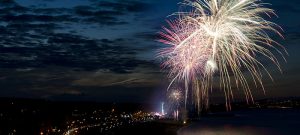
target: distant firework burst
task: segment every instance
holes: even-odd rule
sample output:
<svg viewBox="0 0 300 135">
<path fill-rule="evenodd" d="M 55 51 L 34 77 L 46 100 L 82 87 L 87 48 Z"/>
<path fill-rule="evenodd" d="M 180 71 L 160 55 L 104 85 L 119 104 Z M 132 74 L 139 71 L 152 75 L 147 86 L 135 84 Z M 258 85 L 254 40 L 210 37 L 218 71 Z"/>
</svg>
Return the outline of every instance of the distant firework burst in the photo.
<svg viewBox="0 0 300 135">
<path fill-rule="evenodd" d="M 257 55 L 264 56 L 271 61 L 281 70 L 277 59 L 270 49 L 275 49 L 284 59 L 284 56 L 276 46 L 281 47 L 285 51 L 283 47 L 267 35 L 271 32 L 283 37 L 280 33 L 281 28 L 274 23 L 264 19 L 263 16 L 268 16 L 275 15 L 274 10 L 264 7 L 265 3 L 263 3 L 259 0 L 185 0 L 181 3 L 186 11 L 175 12 L 176 19 L 167 21 L 169 25 L 160 32 L 161 39 L 159 41 L 169 46 L 160 50 L 158 55 L 163 59 L 162 67 L 169 70 L 170 84 L 168 88 L 177 83 L 184 84 L 185 90 L 185 101 L 187 103 L 188 93 L 192 91 L 194 101 L 200 110 L 208 106 L 209 93 L 213 88 L 213 82 L 220 82 L 219 86 L 224 92 L 227 109 L 231 109 L 230 102 L 233 98 L 233 87 L 244 90 L 246 101 L 253 101 L 253 97 L 248 82 L 250 81 L 254 83 L 256 87 L 262 87 L 264 92 L 262 77 L 262 71 L 264 71 L 272 78 L 265 66 L 257 59 Z M 249 74 L 246 77 L 245 70 Z"/>
<path fill-rule="evenodd" d="M 181 114 L 180 110 L 184 100 L 182 91 L 180 87 L 176 87 L 172 86 L 172 89 L 171 87 L 167 94 L 168 98 L 168 112 L 171 114 L 173 114 L 175 120 L 178 120 L 179 116 L 180 112 Z"/>
<path fill-rule="evenodd" d="M 179 118 L 179 114 L 181 113 L 180 110 L 181 107 L 180 107 L 182 103 L 183 96 L 182 95 L 182 91 L 178 88 L 174 88 L 174 89 L 170 91 L 169 96 L 169 102 L 170 108 L 171 110 L 169 111 L 173 111 L 173 115 L 175 120 L 178 120 Z"/>
<path fill-rule="evenodd" d="M 174 103 L 178 104 L 178 106 L 181 102 L 183 98 L 182 97 L 182 91 L 178 89 L 176 89 L 172 90 L 169 94 L 169 100 L 173 102 Z"/>
</svg>

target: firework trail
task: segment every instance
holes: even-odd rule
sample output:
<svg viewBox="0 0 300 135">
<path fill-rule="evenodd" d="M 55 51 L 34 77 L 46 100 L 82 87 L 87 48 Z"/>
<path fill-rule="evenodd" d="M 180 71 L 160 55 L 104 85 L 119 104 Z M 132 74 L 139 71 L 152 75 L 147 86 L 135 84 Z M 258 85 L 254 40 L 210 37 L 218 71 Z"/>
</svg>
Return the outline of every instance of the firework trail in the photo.
<svg viewBox="0 0 300 135">
<path fill-rule="evenodd" d="M 272 78 L 265 66 L 257 59 L 257 55 L 264 56 L 273 62 L 281 72 L 279 62 L 270 49 L 275 49 L 284 59 L 284 56 L 276 46 L 281 47 L 286 52 L 280 44 L 270 38 L 268 34 L 271 32 L 283 37 L 280 33 L 281 27 L 272 22 L 265 20 L 263 16 L 269 17 L 275 14 L 273 10 L 265 7 L 266 3 L 263 3 L 259 0 L 184 0 L 181 4 L 187 11 L 178 12 L 173 14 L 177 18 L 166 22 L 170 25 L 164 28 L 160 33 L 161 38 L 159 41 L 169 46 L 161 50 L 158 54 L 163 60 L 162 67 L 169 70 L 169 75 L 171 82 L 168 89 L 175 83 L 183 83 L 185 87 L 185 103 L 187 100 L 189 91 L 193 93 L 193 100 L 200 110 L 207 107 L 210 91 L 212 91 L 213 81 L 219 82 L 220 87 L 224 92 L 227 109 L 231 110 L 230 102 L 233 98 L 233 87 L 244 90 L 246 101 L 253 101 L 253 99 L 248 81 L 254 82 L 256 87 L 260 87 L 264 90 L 262 80 L 262 71 L 266 72 L 271 79 Z M 251 78 L 246 78 L 245 71 L 249 72 Z"/>
</svg>

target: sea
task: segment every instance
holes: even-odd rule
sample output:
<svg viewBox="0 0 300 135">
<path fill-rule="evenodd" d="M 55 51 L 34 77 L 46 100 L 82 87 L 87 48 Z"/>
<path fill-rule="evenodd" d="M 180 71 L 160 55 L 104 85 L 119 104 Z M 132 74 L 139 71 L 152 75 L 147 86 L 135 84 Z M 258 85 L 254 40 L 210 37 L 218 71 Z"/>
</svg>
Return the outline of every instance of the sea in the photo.
<svg viewBox="0 0 300 135">
<path fill-rule="evenodd" d="M 251 109 L 221 113 L 216 113 L 201 117 L 193 121 L 189 124 L 183 127 L 177 131 L 177 135 L 300 135 L 300 109 L 286 108 L 281 108 L 279 109 Z"/>
</svg>

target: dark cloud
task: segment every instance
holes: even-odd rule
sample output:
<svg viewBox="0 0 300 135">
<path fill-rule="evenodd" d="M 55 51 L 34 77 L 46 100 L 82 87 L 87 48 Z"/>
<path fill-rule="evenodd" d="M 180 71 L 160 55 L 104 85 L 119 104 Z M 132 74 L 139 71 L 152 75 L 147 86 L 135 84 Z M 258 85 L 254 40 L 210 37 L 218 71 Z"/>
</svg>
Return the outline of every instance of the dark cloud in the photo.
<svg viewBox="0 0 300 135">
<path fill-rule="evenodd" d="M 75 13 L 82 16 L 115 16 L 124 15 L 124 13 L 120 11 L 116 10 L 115 11 L 113 10 L 99 10 L 101 9 L 95 10 L 96 9 L 90 6 L 78 6 L 73 9 L 75 9 Z"/>
<path fill-rule="evenodd" d="M 19 97 L 17 96 L 26 97 L 37 97 L 56 100 L 90 100 L 111 102 L 112 101 L 121 101 L 139 102 L 148 101 L 152 96 L 155 87 L 161 80 L 157 73 L 153 74 L 157 71 L 150 68 L 145 69 L 138 67 L 132 73 L 120 74 L 106 70 L 90 71 L 86 71 L 79 68 L 54 66 L 50 66 L 43 68 L 39 68 L 19 70 L 4 69 L 0 70 L 0 85 L 5 92 L 0 95 Z"/>
<path fill-rule="evenodd" d="M 14 6 L 1 8 L 0 10 L 0 14 L 6 14 L 17 13 L 21 13 L 19 12 L 24 13 L 30 11 L 30 9 L 19 5 L 16 5 Z"/>
<path fill-rule="evenodd" d="M 1 16 L 4 15 L 19 13 L 25 13 L 29 11 L 30 11 L 30 9 L 20 5 L 15 2 L 16 1 L 10 0 L 1 0 L 0 3 L 0 14 Z"/>
<path fill-rule="evenodd" d="M 37 35 L 29 34 L 26 32 L 33 31 L 34 31 L 38 33 L 44 33 L 46 31 L 50 32 L 56 29 L 63 28 L 57 24 L 53 23 L 21 23 L 9 23 L 5 28 L 6 30 L 17 33 L 26 33 L 28 34 L 23 36 L 36 39 L 43 38 L 45 38 L 45 35 Z"/>
<path fill-rule="evenodd" d="M 68 83 L 72 81 L 76 75 L 72 69 L 63 68 L 59 67 L 50 67 L 52 68 L 47 67 L 47 68 L 36 69 L 26 70 L 16 70 L 4 69 L 0 72 L 1 76 L 5 76 L 5 78 L 0 80 L 0 84 L 4 90 L 8 92 L 4 93 L 0 93 L 3 95 L 27 97 L 27 95 L 31 97 L 40 97 L 47 98 L 48 96 L 55 95 L 61 95 L 65 94 L 80 95 L 82 92 L 75 88 L 69 87 Z M 6 84 L 6 81 L 10 81 L 8 82 Z"/>
<path fill-rule="evenodd" d="M 47 23 L 56 22 L 74 22 L 78 20 L 76 19 L 70 15 L 58 15 L 54 16 L 48 15 L 40 15 L 26 14 L 22 14 L 20 15 L 5 15 L 1 17 L 1 20 L 7 22 L 19 23 L 24 22 L 49 22 Z"/>
<path fill-rule="evenodd" d="M 141 12 L 149 10 L 150 4 L 137 1 L 129 0 L 120 0 L 115 2 L 109 1 L 102 1 L 98 2 L 98 4 L 100 7 L 104 7 L 115 10 L 120 11 L 137 12 Z"/>
<path fill-rule="evenodd" d="M 33 13 L 38 14 L 48 14 L 46 15 L 55 14 L 67 14 L 72 12 L 72 9 L 66 8 L 33 8 L 32 11 Z"/>
<path fill-rule="evenodd" d="M 150 5 L 146 3 L 134 1 L 114 1 L 116 2 L 108 1 L 91 1 L 94 3 L 93 6 L 78 6 L 74 8 L 76 14 L 82 17 L 84 17 L 82 22 L 96 23 L 104 25 L 121 25 L 127 24 L 129 23 L 124 20 L 120 19 L 120 17 L 127 15 L 131 13 L 135 13 L 142 12 L 148 10 Z"/>
<path fill-rule="evenodd" d="M 0 12 L 0 21 L 7 24 L 0 26 L 0 67 L 16 69 L 21 68 L 42 68 L 53 65 L 56 66 L 79 68 L 83 70 L 87 70 L 106 69 L 116 73 L 127 73 L 141 64 L 146 63 L 147 62 L 135 59 L 136 49 L 128 47 L 131 43 L 126 39 L 91 39 L 83 36 L 75 35 L 76 31 L 69 33 L 67 32 L 59 33 L 54 32 L 57 30 L 62 30 L 68 28 L 63 24 L 67 23 L 71 24 L 88 23 L 103 25 L 110 25 L 108 26 L 128 24 L 119 18 L 133 12 L 137 12 L 142 10 L 137 7 L 142 7 L 147 5 L 140 2 L 130 2 L 126 1 L 113 3 L 111 2 L 101 2 L 97 1 L 96 4 L 85 6 L 79 6 L 72 8 L 24 7 L 13 1 L 1 1 Z"/>
<path fill-rule="evenodd" d="M 117 18 L 109 16 L 98 16 L 96 17 L 90 17 L 83 19 L 83 22 L 92 23 L 96 23 L 102 25 L 106 25 L 110 26 L 119 25 L 128 24 L 128 22 L 118 20 Z"/>
<path fill-rule="evenodd" d="M 74 8 L 75 14 L 81 16 L 79 17 L 83 17 L 82 20 L 82 22 L 92 23 L 96 23 L 102 25 L 120 25 L 125 24 L 127 23 L 119 19 L 120 16 L 125 15 L 125 13 L 121 11 L 115 10 L 103 10 L 99 8 L 97 8 L 90 6 L 78 6 Z"/>
<path fill-rule="evenodd" d="M 58 0 L 42 0 L 44 1 L 51 2 L 56 1 Z"/>
<path fill-rule="evenodd" d="M 36 7 L 24 7 L 13 1 L 5 1 L 1 3 L 0 10 L 0 21 L 3 22 L 13 23 L 34 22 L 56 22 L 63 23 L 67 22 L 72 23 L 90 23 L 102 25 L 107 25 L 111 26 L 116 25 L 120 25 L 129 24 L 124 20 L 120 19 L 121 17 L 129 14 L 143 11 L 147 9 L 148 4 L 140 2 L 132 1 L 113 2 L 105 1 L 99 1 L 95 2 L 96 4 L 89 5 L 83 6 L 77 6 L 73 8 L 50 8 L 44 7 L 46 8 Z"/>
<path fill-rule="evenodd" d="M 148 40 L 153 41 L 158 40 L 160 38 L 158 33 L 156 32 L 140 32 L 142 33 L 137 33 L 133 36 L 146 40 L 147 40 L 150 41 Z"/>
<path fill-rule="evenodd" d="M 13 0 L 1 0 L 0 2 L 1 6 L 6 6 L 4 7 L 10 6 L 14 6 L 18 4 Z"/>
<path fill-rule="evenodd" d="M 10 37 L 9 32 L 5 38 L 1 38 L 0 45 L 0 52 L 1 56 L 0 59 L 1 67 L 12 68 L 40 67 L 52 65 L 62 66 L 69 67 L 75 67 L 82 68 L 86 70 L 104 69 L 108 69 L 114 72 L 119 73 L 125 73 L 131 70 L 144 62 L 134 58 L 135 51 L 131 49 L 125 47 L 119 46 L 121 45 L 128 44 L 122 39 L 111 40 L 105 39 L 100 40 L 90 39 L 76 35 L 68 34 L 48 33 L 46 37 L 41 37 L 28 34 L 27 35 Z M 41 40 L 48 41 L 43 43 Z M 36 41 L 40 41 L 40 43 L 36 43 Z M 36 38 L 38 40 L 33 40 Z"/>
</svg>

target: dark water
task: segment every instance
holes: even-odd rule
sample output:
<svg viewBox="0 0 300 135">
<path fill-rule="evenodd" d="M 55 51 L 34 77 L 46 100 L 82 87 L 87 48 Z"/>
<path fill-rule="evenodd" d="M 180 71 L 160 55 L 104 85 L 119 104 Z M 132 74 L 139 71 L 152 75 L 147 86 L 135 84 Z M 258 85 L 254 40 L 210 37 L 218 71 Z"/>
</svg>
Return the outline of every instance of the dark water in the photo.
<svg viewBox="0 0 300 135">
<path fill-rule="evenodd" d="M 192 124 L 178 130 L 177 134 L 180 135 L 300 135 L 300 109 L 253 109 L 249 110 L 230 112 L 234 115 L 219 115 L 217 114 L 210 117 L 204 117 L 199 120 L 192 123 Z"/>
</svg>

